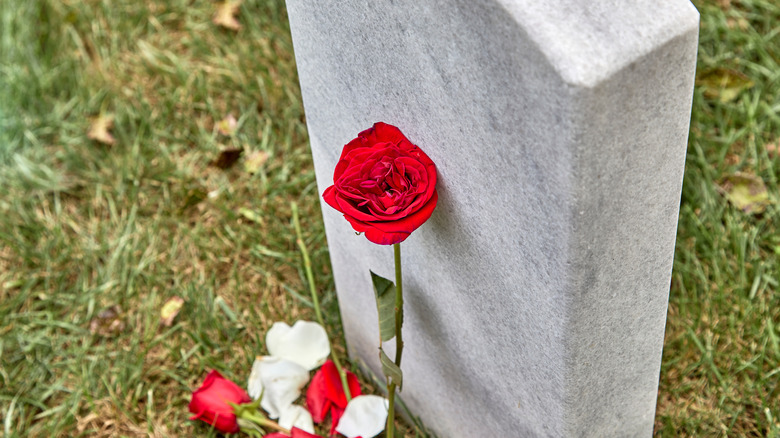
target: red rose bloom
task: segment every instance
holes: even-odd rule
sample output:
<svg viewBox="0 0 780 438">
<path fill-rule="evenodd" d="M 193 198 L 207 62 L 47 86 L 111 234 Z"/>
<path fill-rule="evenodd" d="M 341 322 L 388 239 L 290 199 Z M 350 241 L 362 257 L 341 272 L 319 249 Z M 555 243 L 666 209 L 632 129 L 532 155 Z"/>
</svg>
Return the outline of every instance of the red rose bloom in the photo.
<svg viewBox="0 0 780 438">
<path fill-rule="evenodd" d="M 218 430 L 224 433 L 237 433 L 239 429 L 236 416 L 230 403 L 236 404 L 251 403 L 251 399 L 246 392 L 233 382 L 225 378 L 218 371 L 210 371 L 200 388 L 193 392 L 191 401 L 189 405 L 189 411 L 194 414 L 190 419 L 192 420 L 199 419 L 214 426 Z"/>
<path fill-rule="evenodd" d="M 306 394 L 306 404 L 315 424 L 323 421 L 329 410 L 331 415 L 331 427 L 330 434 L 334 435 L 339 421 L 345 410 L 348 403 L 338 371 L 334 363 L 329 359 L 313 376 Z M 360 384 L 356 376 L 351 371 L 346 371 L 348 385 L 353 398 L 361 394 Z"/>
<path fill-rule="evenodd" d="M 379 244 L 389 245 L 401 242 L 430 217 L 436 205 L 438 197 L 435 187 L 437 179 L 435 165 L 421 149 L 413 144 L 394 126 L 379 122 L 371 128 L 360 133 L 357 138 L 345 145 L 334 173 L 334 185 L 327 188 L 322 196 L 329 205 L 342 213 L 356 231 L 364 232 L 369 241 Z"/>
</svg>

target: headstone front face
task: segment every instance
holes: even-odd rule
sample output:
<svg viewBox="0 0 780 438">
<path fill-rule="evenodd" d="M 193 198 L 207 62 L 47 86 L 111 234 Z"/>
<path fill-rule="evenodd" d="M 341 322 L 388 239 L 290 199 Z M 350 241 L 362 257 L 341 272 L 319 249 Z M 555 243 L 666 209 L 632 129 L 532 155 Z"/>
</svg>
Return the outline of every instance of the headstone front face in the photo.
<svg viewBox="0 0 780 438">
<path fill-rule="evenodd" d="M 440 437 L 493 436 L 650 436 L 652 432 L 695 67 L 698 14 L 687 0 L 594 1 L 470 0 L 287 0 L 313 155 L 320 192 L 332 184 L 333 171 L 344 144 L 379 120 L 397 126 L 432 158 L 439 171 L 439 204 L 431 219 L 402 244 L 405 296 L 404 402 Z M 323 203 L 323 213 L 348 346 L 351 354 L 381 377 L 377 348 L 378 330 L 369 270 L 393 279 L 392 247 L 375 245 L 356 235 L 340 214 Z"/>
</svg>

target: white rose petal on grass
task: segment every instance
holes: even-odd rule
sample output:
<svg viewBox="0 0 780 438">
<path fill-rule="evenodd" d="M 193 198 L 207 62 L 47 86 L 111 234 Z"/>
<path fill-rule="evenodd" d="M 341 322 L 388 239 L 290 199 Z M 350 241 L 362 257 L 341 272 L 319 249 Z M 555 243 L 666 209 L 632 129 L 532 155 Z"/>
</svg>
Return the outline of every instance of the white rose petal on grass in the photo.
<svg viewBox="0 0 780 438">
<path fill-rule="evenodd" d="M 301 406 L 297 405 L 289 405 L 281 414 L 278 423 L 282 428 L 289 429 L 296 427 L 309 433 L 314 435 L 314 426 L 312 417 L 308 410 Z"/>
<path fill-rule="evenodd" d="M 248 383 L 248 392 L 251 397 L 256 400 L 262 395 L 261 406 L 268 414 L 269 418 L 276 419 L 301 395 L 301 390 L 309 380 L 309 372 L 299 364 L 278 357 L 264 356 L 256 358 L 251 371 Z"/>
<path fill-rule="evenodd" d="M 262 358 L 258 356 L 253 363 L 253 364 L 248 381 L 247 389 L 248 394 L 253 400 L 257 400 L 261 395 L 263 391 L 263 385 L 261 379 L 261 370 Z"/>
<path fill-rule="evenodd" d="M 371 438 L 377 435 L 384 430 L 385 425 L 387 418 L 389 404 L 388 400 L 382 397 L 373 395 L 362 395 L 354 398 L 349 402 L 342 416 L 336 429 L 337 432 L 349 438 L 361 437 L 364 438 Z"/>
<path fill-rule="evenodd" d="M 330 347 L 326 331 L 320 324 L 308 321 L 298 321 L 291 327 L 283 322 L 276 322 L 266 334 L 266 345 L 271 356 L 287 359 L 299 364 L 310 371 L 322 365 L 330 354 Z"/>
</svg>

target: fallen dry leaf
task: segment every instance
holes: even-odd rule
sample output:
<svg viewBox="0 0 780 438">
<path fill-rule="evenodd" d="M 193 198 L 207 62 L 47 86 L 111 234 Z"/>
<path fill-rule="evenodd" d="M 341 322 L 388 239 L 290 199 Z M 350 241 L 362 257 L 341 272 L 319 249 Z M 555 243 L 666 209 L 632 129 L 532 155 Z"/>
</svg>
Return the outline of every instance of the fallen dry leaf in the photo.
<svg viewBox="0 0 780 438">
<path fill-rule="evenodd" d="M 243 148 L 231 148 L 221 150 L 218 156 L 212 163 L 212 165 L 221 169 L 226 169 L 232 167 L 237 161 L 243 153 Z"/>
<path fill-rule="evenodd" d="M 740 155 L 735 154 L 731 153 L 733 154 L 727 154 L 724 160 L 726 164 L 732 165 L 736 165 L 740 163 L 741 159 Z"/>
<path fill-rule="evenodd" d="M 113 305 L 103 310 L 94 318 L 90 321 L 89 329 L 91 333 L 106 337 L 114 336 L 124 330 L 125 324 L 122 318 L 122 310 L 120 305 Z"/>
<path fill-rule="evenodd" d="M 727 28 L 732 29 L 738 28 L 743 31 L 747 30 L 749 26 L 749 22 L 744 18 L 733 18 L 729 17 L 731 18 L 727 18 Z"/>
<path fill-rule="evenodd" d="M 268 153 L 264 151 L 254 151 L 247 157 L 244 163 L 244 168 L 247 173 L 252 174 L 257 173 L 263 166 L 267 161 L 269 157 Z"/>
<path fill-rule="evenodd" d="M 780 139 L 778 139 L 766 145 L 765 148 L 769 157 L 774 158 L 778 156 L 778 152 L 780 151 Z"/>
<path fill-rule="evenodd" d="M 88 138 L 107 145 L 113 145 L 116 141 L 109 131 L 113 125 L 113 115 L 107 114 L 101 114 L 101 115 L 93 119 L 87 134 Z"/>
<path fill-rule="evenodd" d="M 217 123 L 217 129 L 220 134 L 226 136 L 232 136 L 235 132 L 237 128 L 237 120 L 232 114 L 228 114 L 224 119 Z"/>
<path fill-rule="evenodd" d="M 170 327 L 173 323 L 173 321 L 180 311 L 184 303 L 184 301 L 181 297 L 175 296 L 166 301 L 166 302 L 162 307 L 160 313 L 160 323 L 166 327 Z"/>
<path fill-rule="evenodd" d="M 766 187 L 762 179 L 756 176 L 743 173 L 736 173 L 736 174 L 725 177 L 718 188 L 733 205 L 746 213 L 759 213 L 763 212 L 770 201 Z"/>
<path fill-rule="evenodd" d="M 262 216 L 252 210 L 247 208 L 243 207 L 238 210 L 239 214 L 246 219 L 259 224 L 264 224 L 264 219 L 263 221 Z"/>
<path fill-rule="evenodd" d="M 217 5 L 217 9 L 212 20 L 214 24 L 232 30 L 238 31 L 241 27 L 240 23 L 236 20 L 235 16 L 238 12 L 241 4 L 241 0 L 225 0 Z"/>
<path fill-rule="evenodd" d="M 746 75 L 740 72 L 726 68 L 720 67 L 705 71 L 697 77 L 696 84 L 702 88 L 705 97 L 710 98 L 718 98 L 723 104 L 732 101 L 738 97 L 741 92 L 754 86 L 754 82 L 749 79 Z"/>
</svg>

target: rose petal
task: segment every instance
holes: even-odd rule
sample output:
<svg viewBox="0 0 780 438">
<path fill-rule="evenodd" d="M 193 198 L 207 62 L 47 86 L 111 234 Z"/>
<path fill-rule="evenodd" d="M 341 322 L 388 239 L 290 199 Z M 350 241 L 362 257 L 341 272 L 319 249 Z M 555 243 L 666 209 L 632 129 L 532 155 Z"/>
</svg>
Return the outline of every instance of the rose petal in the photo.
<svg viewBox="0 0 780 438">
<path fill-rule="evenodd" d="M 312 417 L 308 410 L 299 405 L 290 405 L 282 412 L 279 418 L 278 424 L 285 429 L 292 429 L 294 426 L 309 433 L 314 433 L 314 427 Z"/>
<path fill-rule="evenodd" d="M 330 354 L 330 346 L 325 329 L 317 323 L 308 321 L 298 321 L 291 327 L 283 322 L 275 322 L 266 335 L 266 345 L 271 356 L 282 358 L 299 364 L 310 371 L 322 365 Z"/>
<path fill-rule="evenodd" d="M 253 400 L 257 400 L 263 392 L 263 386 L 261 374 L 261 357 L 256 357 L 251 370 L 248 380 L 247 389 L 248 394 Z"/>
<path fill-rule="evenodd" d="M 309 380 L 309 373 L 305 368 L 294 362 L 276 357 L 264 356 L 256 358 L 253 365 L 248 384 L 250 396 L 255 399 L 259 398 L 263 394 L 261 405 L 268 413 L 269 417 L 274 419 L 279 417 L 301 394 L 301 390 Z"/>
<path fill-rule="evenodd" d="M 358 136 L 345 145 L 340 156 L 340 160 L 345 160 L 348 155 L 354 150 L 367 147 L 368 144 L 365 138 Z"/>
<path fill-rule="evenodd" d="M 371 438 L 381 433 L 384 428 L 387 418 L 389 403 L 385 398 L 373 395 L 364 395 L 353 398 L 347 406 L 335 431 L 344 435 L 348 438 L 354 438 L 360 436 L 364 438 Z"/>
<path fill-rule="evenodd" d="M 345 214 L 344 217 L 351 225 L 356 232 L 364 232 L 367 239 L 373 243 L 384 245 L 389 245 L 402 242 L 411 234 L 408 232 L 397 232 L 399 233 L 385 232 L 380 230 L 371 223 L 359 221 Z"/>
<path fill-rule="evenodd" d="M 389 233 L 383 232 L 377 229 L 373 228 L 374 229 L 368 229 L 365 231 L 365 235 L 368 240 L 373 243 L 381 245 L 392 245 L 397 243 L 401 243 L 409 237 L 411 233 Z"/>
<path fill-rule="evenodd" d="M 309 411 L 312 415 L 314 422 L 319 423 L 323 421 L 332 403 L 327 396 L 326 376 L 324 372 L 330 361 L 328 361 L 315 373 L 307 390 L 306 397 L 306 404 Z"/>
<path fill-rule="evenodd" d="M 315 423 L 319 423 L 323 421 L 329 410 L 333 418 L 333 425 L 337 424 L 338 420 L 334 414 L 334 410 L 342 410 L 347 406 L 347 401 L 339 375 L 334 363 L 328 360 L 314 375 L 307 390 L 306 397 L 306 404 L 312 416 Z M 352 372 L 346 371 L 347 379 L 351 395 L 354 397 L 361 394 L 360 384 L 356 376 Z"/>
<path fill-rule="evenodd" d="M 291 431 L 291 438 L 322 438 L 319 436 L 296 427 L 293 427 Z"/>
<path fill-rule="evenodd" d="M 395 221 L 382 221 L 370 222 L 369 225 L 385 233 L 410 233 L 418 228 L 430 218 L 436 206 L 438 199 L 438 194 L 434 191 L 431 199 L 416 212 L 402 219 Z"/>
<path fill-rule="evenodd" d="M 392 125 L 387 124 L 383 122 L 376 122 L 372 127 L 360 133 L 358 137 L 365 137 L 368 144 L 373 144 L 379 141 L 389 141 L 395 144 L 400 144 L 405 141 L 408 142 L 408 140 L 400 130 L 400 129 Z"/>
<path fill-rule="evenodd" d="M 369 222 L 378 220 L 377 217 L 369 213 L 361 211 L 352 203 L 355 201 L 352 201 L 343 196 L 343 192 L 337 193 L 335 198 L 337 203 L 338 208 L 336 209 L 344 214 L 354 218 L 361 221 Z"/>
<path fill-rule="evenodd" d="M 322 195 L 322 196 L 326 203 L 336 210 L 341 211 L 336 198 L 336 190 L 335 186 L 331 186 L 326 188 Z"/>
<path fill-rule="evenodd" d="M 330 436 L 336 436 L 336 429 L 343 414 L 345 409 L 344 408 L 340 408 L 334 404 L 335 405 L 331 405 L 330 413 L 331 417 L 331 427 L 329 433 Z"/>
</svg>

